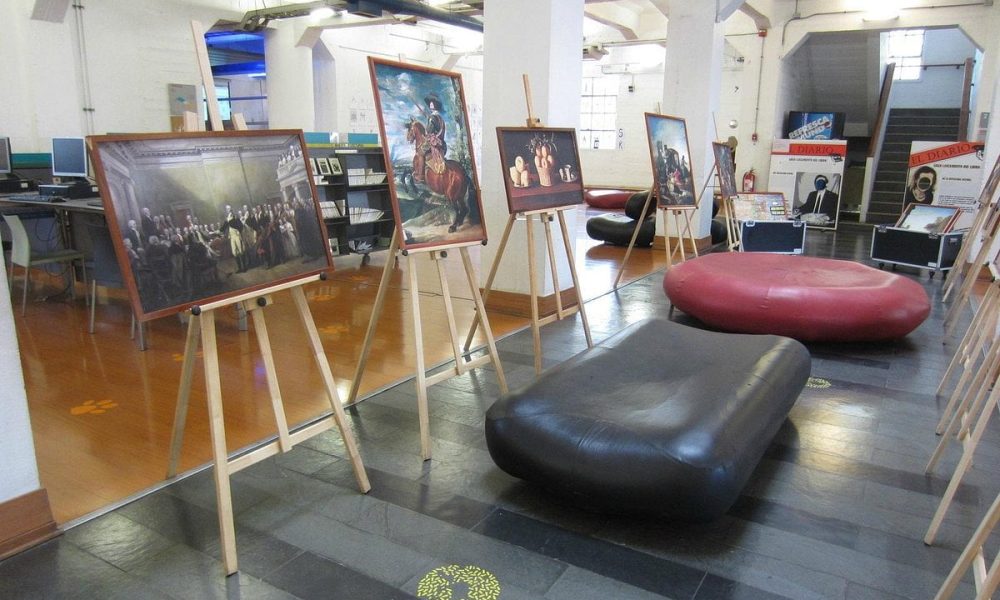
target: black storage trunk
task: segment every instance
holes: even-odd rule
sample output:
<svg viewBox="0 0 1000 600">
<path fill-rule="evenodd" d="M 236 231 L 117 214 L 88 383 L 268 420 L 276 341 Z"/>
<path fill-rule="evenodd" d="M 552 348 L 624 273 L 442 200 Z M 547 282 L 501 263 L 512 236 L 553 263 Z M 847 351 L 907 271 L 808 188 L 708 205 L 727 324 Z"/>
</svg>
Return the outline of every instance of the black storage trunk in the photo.
<svg viewBox="0 0 1000 600">
<path fill-rule="evenodd" d="M 884 226 L 878 226 L 874 228 L 871 251 L 871 259 L 882 264 L 895 264 L 939 271 L 949 270 L 953 265 L 961 247 L 963 232 L 936 234 Z"/>
<path fill-rule="evenodd" d="M 800 221 L 740 221 L 740 250 L 747 252 L 765 252 L 789 254 L 801 254 L 804 248 L 806 229 L 805 224 Z"/>
</svg>

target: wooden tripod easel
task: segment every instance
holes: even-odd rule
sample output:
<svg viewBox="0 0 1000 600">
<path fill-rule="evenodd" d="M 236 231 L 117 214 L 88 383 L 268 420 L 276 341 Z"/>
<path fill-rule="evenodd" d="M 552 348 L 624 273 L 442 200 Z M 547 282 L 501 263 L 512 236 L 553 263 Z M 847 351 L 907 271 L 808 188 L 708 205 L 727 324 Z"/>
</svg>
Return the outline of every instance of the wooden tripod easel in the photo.
<svg viewBox="0 0 1000 600">
<path fill-rule="evenodd" d="M 214 473 L 223 559 L 228 575 L 238 571 L 230 482 L 230 475 L 270 457 L 291 450 L 295 445 L 336 426 L 339 430 L 352 465 L 359 488 L 364 493 L 371 489 L 351 428 L 347 427 L 345 414 L 337 392 L 335 382 L 303 290 L 304 284 L 324 278 L 316 275 L 192 308 L 190 312 L 167 474 L 168 479 L 176 474 L 182 445 L 192 383 L 193 369 L 200 338 L 203 352 L 210 432 L 213 450 Z M 267 381 L 278 432 L 277 440 L 234 458 L 229 457 L 226 442 L 221 383 L 216 339 L 215 310 L 240 303 L 246 312 L 252 314 Z M 333 414 L 292 433 L 288 428 L 263 311 L 271 303 L 270 294 L 286 289 L 290 291 L 322 378 Z"/>
<path fill-rule="evenodd" d="M 686 253 L 684 248 L 685 236 L 690 240 L 695 257 L 699 256 L 697 241 L 694 236 L 691 224 L 690 215 L 696 211 L 712 177 L 711 173 L 703 185 L 693 207 L 676 208 L 668 206 L 657 206 L 657 210 L 662 216 L 665 247 L 668 269 L 673 266 L 673 255 L 680 251 L 682 261 L 686 260 Z M 613 288 L 617 289 L 645 218 L 639 218 L 637 222 L 614 282 Z M 678 233 L 678 243 L 676 248 L 671 248 L 668 224 L 668 213 L 673 215 L 676 229 Z M 647 213 L 654 196 L 653 190 L 655 183 L 649 191 L 640 216 L 644 217 Z M 681 226 L 681 215 L 684 219 L 684 230 Z"/>
<path fill-rule="evenodd" d="M 574 254 L 564 213 L 575 206 L 570 205 L 530 211 L 520 211 L 510 214 L 483 290 L 483 301 L 488 299 L 514 223 L 522 219 L 526 226 L 531 317 L 531 325 L 533 337 L 534 365 L 536 374 L 542 373 L 542 357 L 540 328 L 546 324 L 572 316 L 578 312 L 581 317 L 588 348 L 594 347 L 576 267 Z M 555 292 L 556 312 L 543 318 L 539 314 L 539 289 L 537 276 L 533 221 L 535 215 L 539 218 L 545 233 L 548 260 Z M 574 307 L 563 308 L 551 223 L 556 216 L 558 219 L 573 285 L 577 295 L 577 303 Z M 525 92 L 528 116 L 526 122 L 528 128 L 542 128 L 541 120 L 534 116 L 529 80 L 526 74 L 522 76 Z M 463 350 L 468 353 L 480 321 L 478 312 L 467 335 Z"/>
<path fill-rule="evenodd" d="M 465 373 L 477 367 L 492 363 L 495 369 L 501 393 L 507 393 L 507 384 L 489 323 L 468 248 L 479 243 L 473 242 L 439 247 L 433 249 L 404 251 L 400 253 L 409 259 L 407 267 L 416 351 L 416 383 L 422 459 L 429 460 L 432 454 L 429 427 L 429 412 L 427 398 L 427 387 Z M 444 302 L 455 363 L 454 367 L 428 377 L 424 356 L 418 282 L 415 259 L 421 254 L 427 254 L 436 264 Z M 443 261 L 450 249 L 458 249 L 475 306 L 477 317 L 482 316 L 482 324 L 487 343 L 487 355 L 468 361 L 463 361 L 455 320 L 452 301 Z M 398 227 L 392 237 L 371 317 L 354 377 L 348 401 L 352 404 L 357 401 L 361 379 L 365 370 L 378 320 L 382 312 L 393 265 L 400 247 Z"/>
</svg>

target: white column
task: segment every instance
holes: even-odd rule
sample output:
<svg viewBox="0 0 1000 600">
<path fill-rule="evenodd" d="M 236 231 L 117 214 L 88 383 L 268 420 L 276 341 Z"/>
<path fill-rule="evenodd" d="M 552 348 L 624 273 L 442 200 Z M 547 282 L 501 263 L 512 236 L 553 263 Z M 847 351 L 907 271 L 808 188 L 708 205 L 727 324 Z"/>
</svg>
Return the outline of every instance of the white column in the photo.
<svg viewBox="0 0 1000 600">
<path fill-rule="evenodd" d="M 501 234 L 509 218 L 495 129 L 499 126 L 524 126 L 527 114 L 521 74 L 528 74 L 531 86 L 534 114 L 547 127 L 577 127 L 579 122 L 582 61 L 583 0 L 506 0 L 485 4 L 483 95 L 483 155 L 478 157 L 485 215 L 490 243 L 482 253 L 481 277 L 484 281 L 499 246 Z M 528 294 L 526 228 L 518 223 L 511 234 L 493 289 Z M 544 296 L 554 292 L 545 257 L 544 233 L 536 217 L 534 221 L 536 271 L 546 273 L 538 292 Z M 564 289 L 572 285 L 568 269 L 563 258 L 561 236 L 556 236 L 556 252 L 560 259 L 559 283 Z M 575 212 L 570 210 L 565 216 L 573 224 Z"/>
<path fill-rule="evenodd" d="M 296 46 L 305 25 L 298 23 L 294 20 L 272 22 L 272 28 L 265 31 L 265 63 L 267 75 L 268 109 L 269 127 L 273 129 L 288 128 L 300 128 L 307 131 L 315 130 L 315 111 L 313 81 L 313 53 L 311 47 Z"/>
<path fill-rule="evenodd" d="M 723 55 L 724 32 L 722 24 L 716 23 L 716 2 L 692 2 L 688 0 L 669 0 L 669 14 L 666 40 L 666 57 L 664 67 L 664 88 L 661 109 L 663 114 L 685 118 L 691 154 L 692 170 L 696 191 L 699 192 L 715 164 L 711 144 L 717 137 L 713 119 L 719 108 L 719 96 Z M 695 238 L 702 238 L 710 235 L 712 199 L 710 194 L 703 198 L 693 224 Z"/>
<path fill-rule="evenodd" d="M 3 458 L 3 475 L 0 479 L 0 503 L 37 490 L 40 486 L 21 364 L 10 298 L 5 264 L 0 264 L 0 338 L 0 386 L 4 391 L 0 396 L 0 409 L 4 415 L 4 433 L 0 437 L 0 454 Z"/>
</svg>

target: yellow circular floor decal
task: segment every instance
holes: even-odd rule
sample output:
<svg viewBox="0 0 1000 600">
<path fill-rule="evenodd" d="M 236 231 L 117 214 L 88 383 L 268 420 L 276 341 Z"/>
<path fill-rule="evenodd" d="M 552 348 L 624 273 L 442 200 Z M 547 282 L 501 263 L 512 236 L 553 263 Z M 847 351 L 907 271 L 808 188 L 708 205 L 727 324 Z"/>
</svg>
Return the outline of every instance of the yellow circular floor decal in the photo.
<svg viewBox="0 0 1000 600">
<path fill-rule="evenodd" d="M 832 386 L 831 382 L 825 379 L 816 377 L 809 377 L 806 386 L 810 388 L 826 389 Z"/>
<path fill-rule="evenodd" d="M 501 587 L 499 582 L 493 574 L 479 567 L 473 566 L 449 565 L 434 569 L 421 579 L 417 588 L 418 597 L 428 600 L 497 600 L 501 592 Z"/>
</svg>

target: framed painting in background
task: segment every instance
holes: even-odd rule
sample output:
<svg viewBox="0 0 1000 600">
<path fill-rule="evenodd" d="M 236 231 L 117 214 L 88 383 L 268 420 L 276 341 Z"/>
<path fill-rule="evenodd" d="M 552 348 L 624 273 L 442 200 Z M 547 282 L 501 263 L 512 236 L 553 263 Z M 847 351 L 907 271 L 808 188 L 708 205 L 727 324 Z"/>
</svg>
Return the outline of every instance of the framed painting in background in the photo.
<svg viewBox="0 0 1000 600">
<path fill-rule="evenodd" d="M 513 128 L 497 127 L 497 133 L 509 212 L 513 213 L 583 204 L 583 185 L 575 130 L 570 128 Z"/>
<path fill-rule="evenodd" d="M 896 226 L 897 228 L 934 234 L 941 234 L 949 232 L 960 215 L 960 208 L 956 207 L 940 206 L 917 204 L 910 204 L 904 212 Z"/>
<path fill-rule="evenodd" d="M 397 228 L 402 249 L 434 248 L 445 245 L 481 242 L 486 236 L 465 97 L 460 74 L 369 57 L 369 66 Z"/>
<path fill-rule="evenodd" d="M 112 240 L 135 314 L 141 321 L 171 315 L 196 305 L 213 302 L 330 270 L 333 265 L 313 183 L 307 172 L 302 133 L 296 130 L 246 131 L 90 136 L 88 142 Z"/>
<path fill-rule="evenodd" d="M 332 174 L 331 168 L 328 159 L 325 157 L 319 157 L 315 160 L 317 161 L 318 169 L 320 174 L 326 176 Z"/>
<path fill-rule="evenodd" d="M 328 161 L 332 175 L 337 176 L 343 175 L 343 171 L 341 163 L 338 157 L 329 157 Z"/>
<path fill-rule="evenodd" d="M 761 192 L 757 193 L 741 193 L 732 198 L 736 221 L 751 221 L 762 222 L 783 221 L 791 219 L 791 211 L 783 193 Z"/>
<path fill-rule="evenodd" d="M 685 121 L 680 118 L 650 113 L 644 113 L 654 177 L 654 187 L 658 200 L 659 206 L 675 208 L 696 208 L 696 197 Z"/>
<path fill-rule="evenodd" d="M 723 198 L 732 198 L 738 194 L 735 177 L 735 168 L 732 149 L 728 145 L 716 142 L 712 143 L 717 175 L 719 179 L 720 192 Z"/>
</svg>

